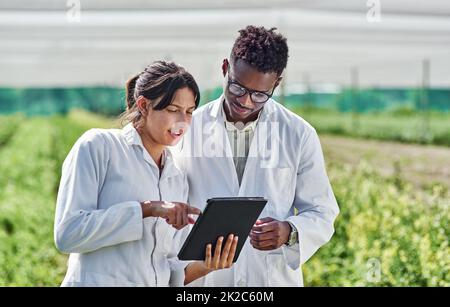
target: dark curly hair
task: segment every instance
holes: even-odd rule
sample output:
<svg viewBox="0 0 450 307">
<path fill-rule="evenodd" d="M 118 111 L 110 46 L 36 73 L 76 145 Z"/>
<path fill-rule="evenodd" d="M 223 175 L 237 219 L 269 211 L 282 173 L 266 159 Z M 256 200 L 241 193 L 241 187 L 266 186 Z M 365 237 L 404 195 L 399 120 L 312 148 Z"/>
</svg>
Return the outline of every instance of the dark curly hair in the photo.
<svg viewBox="0 0 450 307">
<path fill-rule="evenodd" d="M 231 54 L 231 59 L 234 63 L 238 58 L 253 66 L 259 71 L 265 73 L 276 72 L 279 76 L 287 66 L 288 52 L 287 40 L 280 33 L 275 32 L 276 28 L 267 29 L 263 27 L 257 27 L 249 25 L 245 29 L 239 30 L 240 35 L 235 42 Z"/>
</svg>

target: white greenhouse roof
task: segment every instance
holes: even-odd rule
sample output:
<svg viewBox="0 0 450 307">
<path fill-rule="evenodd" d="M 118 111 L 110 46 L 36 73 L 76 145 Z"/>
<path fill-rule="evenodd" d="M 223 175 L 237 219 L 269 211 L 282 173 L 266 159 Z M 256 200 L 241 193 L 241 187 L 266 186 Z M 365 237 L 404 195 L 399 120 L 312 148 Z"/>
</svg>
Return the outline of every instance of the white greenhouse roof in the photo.
<svg viewBox="0 0 450 307">
<path fill-rule="evenodd" d="M 291 1 L 287 0 L 245 1 L 232 0 L 228 1 L 197 0 L 185 1 L 116 1 L 17 1 L 7 0 L 0 3 L 0 86 L 75 86 L 108 85 L 121 86 L 128 77 L 156 59 L 171 59 L 185 66 L 196 78 L 203 89 L 222 85 L 221 67 L 222 58 L 228 57 L 238 30 L 249 24 L 276 27 L 287 37 L 290 50 L 286 80 L 289 88 L 297 88 L 308 80 L 312 85 L 321 84 L 329 87 L 351 84 L 351 70 L 357 70 L 359 87 L 386 87 L 421 86 L 424 60 L 430 63 L 429 84 L 433 87 L 450 87 L 450 0 L 411 1 L 401 0 L 370 1 L 363 0 Z M 373 3 L 380 4 L 380 22 L 369 22 L 367 16 Z M 72 9 L 66 6 L 71 3 L 81 4 L 80 19 L 78 23 Z"/>
</svg>

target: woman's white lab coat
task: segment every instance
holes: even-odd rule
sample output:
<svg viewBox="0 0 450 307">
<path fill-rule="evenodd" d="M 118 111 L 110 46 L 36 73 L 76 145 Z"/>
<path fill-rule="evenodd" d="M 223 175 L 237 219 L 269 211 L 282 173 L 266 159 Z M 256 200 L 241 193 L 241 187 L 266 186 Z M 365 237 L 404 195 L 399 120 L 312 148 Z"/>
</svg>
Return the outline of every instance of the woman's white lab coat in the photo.
<svg viewBox="0 0 450 307">
<path fill-rule="evenodd" d="M 230 145 L 224 126 L 224 119 L 221 111 L 222 97 L 195 111 L 190 129 L 178 149 L 177 158 L 188 177 L 189 187 L 189 201 L 191 205 L 204 209 L 207 199 L 213 197 L 244 196 L 262 196 L 269 200 L 260 217 L 272 217 L 279 220 L 287 220 L 294 224 L 299 233 L 299 243 L 291 247 L 283 246 L 275 250 L 261 251 L 252 247 L 247 240 L 238 260 L 232 268 L 213 272 L 200 280 L 195 281 L 192 285 L 220 286 L 299 286 L 303 285 L 301 266 L 323 245 L 330 240 L 334 231 L 333 223 L 339 211 L 325 168 L 323 156 L 318 136 L 314 128 L 301 118 L 271 99 L 266 103 L 258 121 L 251 145 L 241 185 L 239 185 Z M 229 221 L 236 224 L 240 221 Z"/>
<path fill-rule="evenodd" d="M 151 217 L 143 219 L 140 202 L 146 200 L 158 200 L 187 202 L 188 187 L 185 175 L 174 163 L 171 153 L 167 149 L 164 168 L 160 178 L 158 167 L 143 146 L 141 138 L 133 126 L 129 124 L 121 130 L 117 129 L 92 129 L 85 133 L 75 144 L 63 164 L 61 181 L 58 194 L 54 230 L 54 237 L 57 248 L 61 251 L 70 254 L 67 273 L 62 286 L 154 286 L 183 285 L 185 263 L 179 261 L 176 256 L 179 246 L 187 235 L 187 227 L 178 232 L 163 219 Z"/>
</svg>

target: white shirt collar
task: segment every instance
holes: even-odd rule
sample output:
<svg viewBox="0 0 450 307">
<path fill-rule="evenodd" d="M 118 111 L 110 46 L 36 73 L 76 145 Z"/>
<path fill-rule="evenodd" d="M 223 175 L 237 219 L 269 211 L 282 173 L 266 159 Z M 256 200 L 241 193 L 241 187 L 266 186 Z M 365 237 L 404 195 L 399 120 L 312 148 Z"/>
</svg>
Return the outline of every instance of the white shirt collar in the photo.
<svg viewBox="0 0 450 307">
<path fill-rule="evenodd" d="M 142 141 L 142 140 L 139 134 L 132 123 L 128 123 L 122 130 L 124 136 L 126 140 L 129 145 L 137 145 L 143 147 L 144 147 Z"/>
<path fill-rule="evenodd" d="M 128 123 L 122 130 L 122 132 L 128 144 L 132 146 L 132 145 L 136 145 L 141 147 L 143 151 L 144 157 L 144 159 L 149 160 L 151 160 L 150 163 L 157 167 L 156 163 L 152 159 L 148 159 L 149 155 L 146 155 L 147 152 L 143 144 L 142 139 L 138 132 L 134 126 L 133 123 Z M 168 164 L 168 160 L 172 162 L 173 158 L 172 159 L 172 154 L 169 148 L 166 148 L 163 153 L 162 157 L 162 161 L 161 162 L 163 168 L 167 165 L 172 165 L 173 163 Z"/>
</svg>

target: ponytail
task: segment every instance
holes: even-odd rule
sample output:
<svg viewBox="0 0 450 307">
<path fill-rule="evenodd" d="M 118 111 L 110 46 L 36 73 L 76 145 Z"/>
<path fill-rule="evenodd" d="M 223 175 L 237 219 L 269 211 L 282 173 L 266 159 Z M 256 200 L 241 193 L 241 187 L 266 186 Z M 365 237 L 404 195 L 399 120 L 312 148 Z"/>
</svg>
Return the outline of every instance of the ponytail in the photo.
<svg viewBox="0 0 450 307">
<path fill-rule="evenodd" d="M 135 95 L 136 83 L 138 79 L 140 74 L 137 74 L 137 75 L 129 79 L 126 83 L 125 91 L 126 95 L 126 98 L 127 110 L 131 110 L 135 104 L 136 100 Z"/>
<path fill-rule="evenodd" d="M 136 105 L 136 84 L 139 78 L 140 74 L 138 74 L 126 81 L 125 90 L 126 110 L 120 115 L 119 119 L 122 125 L 131 122 L 137 127 L 140 125 L 141 118 L 141 114 L 138 109 Z"/>
</svg>

